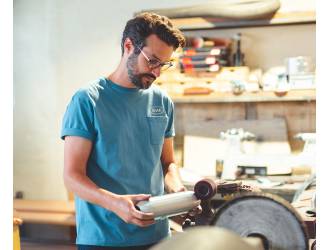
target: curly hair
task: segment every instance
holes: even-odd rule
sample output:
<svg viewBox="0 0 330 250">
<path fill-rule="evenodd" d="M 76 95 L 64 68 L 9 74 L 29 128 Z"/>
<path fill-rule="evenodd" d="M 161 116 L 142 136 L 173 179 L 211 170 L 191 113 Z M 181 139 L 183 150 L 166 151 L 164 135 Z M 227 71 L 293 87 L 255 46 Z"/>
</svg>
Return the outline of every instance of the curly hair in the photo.
<svg viewBox="0 0 330 250">
<path fill-rule="evenodd" d="M 134 18 L 127 21 L 123 34 L 121 44 L 122 56 L 124 52 L 124 42 L 126 38 L 130 38 L 135 46 L 134 54 L 139 54 L 140 52 L 137 48 L 138 45 L 141 49 L 146 45 L 145 42 L 146 39 L 149 35 L 154 34 L 160 39 L 170 46 L 174 46 L 173 47 L 175 51 L 178 47 L 185 47 L 185 40 L 184 36 L 180 30 L 173 26 L 170 20 L 166 16 L 162 16 L 157 14 L 148 12 L 144 12 L 135 16 Z"/>
</svg>

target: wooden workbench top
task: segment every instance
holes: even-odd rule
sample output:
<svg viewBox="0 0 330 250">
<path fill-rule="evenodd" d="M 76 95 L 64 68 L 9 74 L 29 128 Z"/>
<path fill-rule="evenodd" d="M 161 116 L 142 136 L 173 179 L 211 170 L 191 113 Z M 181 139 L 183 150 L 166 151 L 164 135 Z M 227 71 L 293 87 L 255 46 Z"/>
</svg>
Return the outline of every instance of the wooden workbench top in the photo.
<svg viewBox="0 0 330 250">
<path fill-rule="evenodd" d="M 75 210 L 74 201 L 46 200 L 34 200 L 14 199 L 13 205 L 14 209 L 14 216 L 19 218 L 23 220 L 23 223 L 53 224 L 60 225 L 75 226 Z"/>
</svg>

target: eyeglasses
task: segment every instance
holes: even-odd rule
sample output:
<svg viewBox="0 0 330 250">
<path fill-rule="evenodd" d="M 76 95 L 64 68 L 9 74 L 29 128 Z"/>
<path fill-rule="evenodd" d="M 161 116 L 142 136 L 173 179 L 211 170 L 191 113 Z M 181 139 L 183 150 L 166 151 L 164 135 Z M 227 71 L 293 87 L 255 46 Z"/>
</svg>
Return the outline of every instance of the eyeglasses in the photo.
<svg viewBox="0 0 330 250">
<path fill-rule="evenodd" d="M 156 59 L 151 59 L 144 53 L 140 47 L 137 47 L 145 58 L 147 62 L 150 69 L 152 70 L 160 67 L 161 71 L 165 71 L 166 70 L 172 66 L 173 66 L 173 63 L 171 62 L 164 62 L 164 63 Z"/>
</svg>

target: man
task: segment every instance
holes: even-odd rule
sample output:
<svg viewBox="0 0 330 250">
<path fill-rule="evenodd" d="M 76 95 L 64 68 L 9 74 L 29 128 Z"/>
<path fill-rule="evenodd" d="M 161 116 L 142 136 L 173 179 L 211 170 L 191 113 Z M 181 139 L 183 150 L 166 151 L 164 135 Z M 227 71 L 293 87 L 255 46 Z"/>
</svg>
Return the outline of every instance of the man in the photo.
<svg viewBox="0 0 330 250">
<path fill-rule="evenodd" d="M 162 71 L 171 66 L 170 57 L 178 47 L 184 46 L 185 40 L 181 32 L 172 26 L 168 18 L 151 13 L 143 13 L 128 21 L 123 33 L 122 44 L 122 57 L 119 65 L 115 71 L 107 77 L 102 77 L 86 88 L 80 90 L 73 96 L 64 116 L 61 138 L 65 140 L 65 148 L 64 179 L 66 187 L 75 194 L 78 249 L 132 249 L 146 249 L 169 235 L 169 225 L 167 219 L 155 220 L 153 214 L 140 212 L 134 206 L 137 202 L 164 194 L 164 188 L 168 193 L 185 191 L 175 164 L 173 148 L 174 124 L 174 116 L 173 103 L 168 96 L 152 84 Z"/>
</svg>

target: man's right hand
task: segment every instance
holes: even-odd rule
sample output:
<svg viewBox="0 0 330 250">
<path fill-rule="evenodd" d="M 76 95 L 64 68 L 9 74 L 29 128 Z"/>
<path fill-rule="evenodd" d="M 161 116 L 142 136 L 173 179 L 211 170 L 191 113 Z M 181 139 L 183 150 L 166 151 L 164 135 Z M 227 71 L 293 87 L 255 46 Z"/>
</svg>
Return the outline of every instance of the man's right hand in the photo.
<svg viewBox="0 0 330 250">
<path fill-rule="evenodd" d="M 151 225 L 155 223 L 154 214 L 152 213 L 145 213 L 140 211 L 136 209 L 135 204 L 139 202 L 139 201 L 148 200 L 152 196 L 144 194 L 139 194 L 137 195 L 117 195 L 116 199 L 114 199 L 114 203 L 111 206 L 111 210 L 115 213 L 123 220 L 127 223 L 134 224 L 142 227 L 146 227 Z"/>
</svg>

